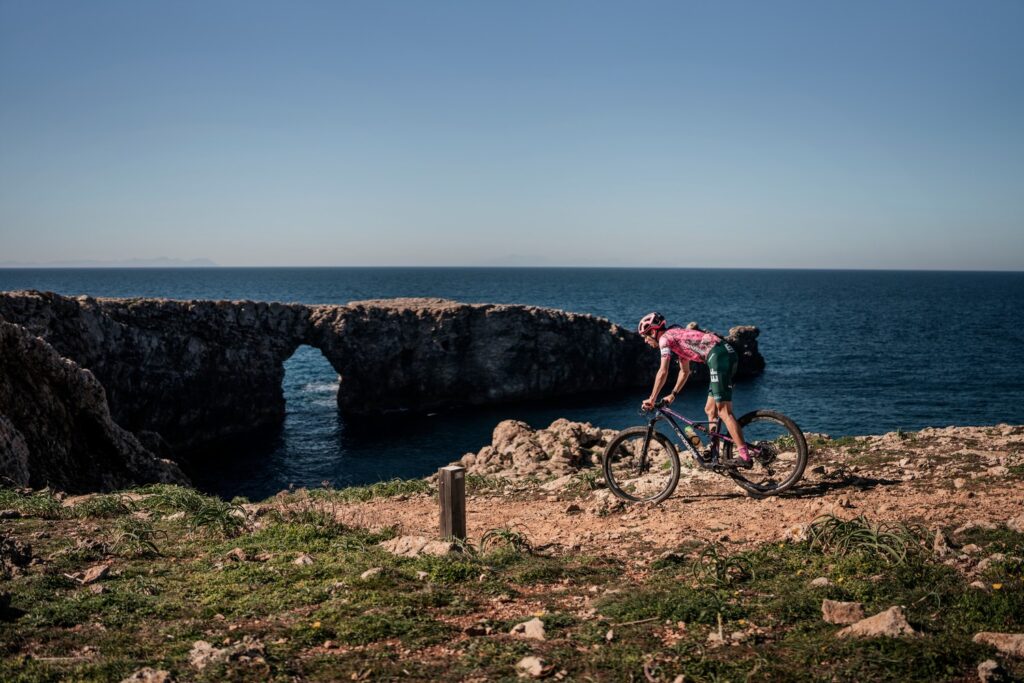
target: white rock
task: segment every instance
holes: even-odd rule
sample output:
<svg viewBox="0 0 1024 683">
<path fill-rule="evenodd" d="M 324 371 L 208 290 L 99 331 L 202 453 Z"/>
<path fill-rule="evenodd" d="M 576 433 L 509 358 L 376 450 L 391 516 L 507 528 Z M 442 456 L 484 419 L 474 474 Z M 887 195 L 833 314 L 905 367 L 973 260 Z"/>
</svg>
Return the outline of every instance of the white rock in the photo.
<svg viewBox="0 0 1024 683">
<path fill-rule="evenodd" d="M 301 553 L 294 561 L 293 559 L 293 564 L 301 566 L 306 566 L 314 564 L 315 560 L 309 555 L 305 553 Z"/>
<path fill-rule="evenodd" d="M 894 637 L 916 635 L 916 633 L 906 620 L 902 607 L 894 606 L 882 612 L 857 622 L 837 632 L 836 636 L 841 638 L 848 637 L 874 637 L 881 636 Z"/>
<path fill-rule="evenodd" d="M 831 581 L 826 577 L 817 577 L 809 582 L 810 587 L 826 587 L 832 585 Z"/>
<path fill-rule="evenodd" d="M 545 635 L 544 624 L 540 619 L 536 617 L 528 621 L 517 624 L 510 630 L 510 634 L 532 639 L 545 640 Z"/>
<path fill-rule="evenodd" d="M 978 665 L 977 670 L 978 676 L 981 683 L 1000 683 L 1005 680 L 1005 672 L 995 660 L 989 659 Z"/>
<path fill-rule="evenodd" d="M 980 632 L 974 636 L 973 641 L 976 643 L 986 644 L 994 647 L 1001 653 L 1020 658 L 1024 658 L 1024 634 L 1018 633 Z"/>
<path fill-rule="evenodd" d="M 121 683 L 173 683 L 173 679 L 170 672 L 165 670 L 159 670 L 149 667 L 145 667 L 136 671 L 126 678 L 122 679 Z"/>
<path fill-rule="evenodd" d="M 442 556 L 451 554 L 457 550 L 454 543 L 447 541 L 434 540 L 421 536 L 403 536 L 381 542 L 378 546 L 391 553 L 403 557 L 415 558 L 421 555 Z"/>
<path fill-rule="evenodd" d="M 361 573 L 360 578 L 363 580 L 368 580 L 376 577 L 382 574 L 384 568 L 380 567 L 373 567 Z"/>
<path fill-rule="evenodd" d="M 536 656 L 526 656 L 519 661 L 516 666 L 519 677 L 524 677 L 541 678 L 551 671 L 551 667 L 547 665 L 544 659 Z"/>
</svg>

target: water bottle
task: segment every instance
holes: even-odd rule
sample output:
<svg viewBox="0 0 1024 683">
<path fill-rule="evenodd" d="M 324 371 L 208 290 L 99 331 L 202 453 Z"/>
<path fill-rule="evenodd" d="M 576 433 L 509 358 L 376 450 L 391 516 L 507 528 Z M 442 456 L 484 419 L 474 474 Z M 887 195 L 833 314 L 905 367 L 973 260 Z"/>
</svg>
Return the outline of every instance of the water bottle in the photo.
<svg viewBox="0 0 1024 683">
<path fill-rule="evenodd" d="M 699 452 L 703 444 L 702 443 L 700 438 L 695 431 L 690 425 L 686 425 L 683 430 L 684 435 L 691 446 Z"/>
</svg>

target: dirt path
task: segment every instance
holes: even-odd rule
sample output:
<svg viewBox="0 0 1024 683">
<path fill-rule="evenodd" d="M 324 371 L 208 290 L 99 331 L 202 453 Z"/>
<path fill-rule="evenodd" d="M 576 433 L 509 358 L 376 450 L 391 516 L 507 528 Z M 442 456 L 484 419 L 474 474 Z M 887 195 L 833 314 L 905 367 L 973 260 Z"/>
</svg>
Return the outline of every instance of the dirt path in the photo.
<svg viewBox="0 0 1024 683">
<path fill-rule="evenodd" d="M 1003 523 L 1024 515 L 1024 428 L 996 428 L 953 428 L 925 431 L 914 436 L 890 435 L 844 440 L 843 445 L 815 447 L 804 481 L 798 489 L 780 498 L 751 499 L 725 477 L 686 469 L 674 496 L 660 505 L 618 506 L 605 489 L 581 497 L 565 491 L 547 492 L 539 488 L 509 495 L 491 494 L 470 496 L 467 501 L 468 536 L 477 542 L 488 529 L 510 526 L 524 534 L 536 548 L 549 546 L 556 551 L 591 553 L 604 556 L 648 558 L 691 539 L 723 541 L 741 547 L 799 534 L 799 527 L 828 512 L 846 518 L 863 514 L 872 520 L 917 523 L 929 527 L 957 527 L 969 521 Z M 437 531 L 438 506 L 434 498 L 423 494 L 405 499 L 384 499 L 346 506 L 339 511 L 340 518 L 354 524 L 373 526 L 398 525 L 400 533 L 433 537 Z"/>
</svg>

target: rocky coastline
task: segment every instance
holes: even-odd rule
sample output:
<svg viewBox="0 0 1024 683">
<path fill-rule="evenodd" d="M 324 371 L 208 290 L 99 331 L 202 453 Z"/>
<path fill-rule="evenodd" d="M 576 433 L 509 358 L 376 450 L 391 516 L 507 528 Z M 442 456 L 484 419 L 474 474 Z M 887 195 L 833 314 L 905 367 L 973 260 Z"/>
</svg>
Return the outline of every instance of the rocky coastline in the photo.
<svg viewBox="0 0 1024 683">
<path fill-rule="evenodd" d="M 66 413 L 48 409 L 49 394 L 22 376 L 43 366 L 9 357 L 0 376 L 0 386 L 9 398 L 3 407 L 2 473 L 19 482 L 71 483 L 75 467 L 107 462 L 113 472 L 134 473 L 135 481 L 162 480 L 139 465 L 140 454 L 157 463 L 223 440 L 281 424 L 284 417 L 283 364 L 301 344 L 319 348 L 339 376 L 338 409 L 354 418 L 396 411 L 426 411 L 622 390 L 647 385 L 658 359 L 636 334 L 599 317 L 531 306 L 459 303 L 440 299 L 400 299 L 353 302 L 346 305 L 314 305 L 243 301 L 193 301 L 68 297 L 45 291 L 0 292 L 0 317 L 12 335 L 35 339 L 40 351 L 89 373 L 90 406 L 131 438 L 113 466 Z M 739 377 L 756 376 L 765 366 L 757 347 L 757 327 L 733 327 L 728 337 L 740 354 Z M 46 444 L 51 433 L 77 445 L 49 463 Z M 118 481 L 99 474 L 73 489 L 110 488 Z"/>
</svg>

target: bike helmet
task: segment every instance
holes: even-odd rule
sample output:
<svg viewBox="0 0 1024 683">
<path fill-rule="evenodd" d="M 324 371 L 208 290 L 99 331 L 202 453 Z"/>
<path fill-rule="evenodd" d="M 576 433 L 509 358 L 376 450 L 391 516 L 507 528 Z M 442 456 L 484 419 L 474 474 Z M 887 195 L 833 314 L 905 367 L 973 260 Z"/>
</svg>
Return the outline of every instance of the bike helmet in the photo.
<svg viewBox="0 0 1024 683">
<path fill-rule="evenodd" d="M 646 335 L 652 330 L 666 328 L 666 319 L 659 313 L 653 312 L 644 316 L 640 321 L 637 328 L 637 332 L 641 335 Z"/>
</svg>

